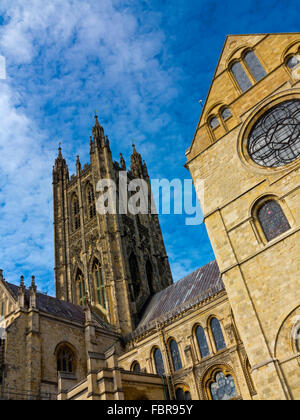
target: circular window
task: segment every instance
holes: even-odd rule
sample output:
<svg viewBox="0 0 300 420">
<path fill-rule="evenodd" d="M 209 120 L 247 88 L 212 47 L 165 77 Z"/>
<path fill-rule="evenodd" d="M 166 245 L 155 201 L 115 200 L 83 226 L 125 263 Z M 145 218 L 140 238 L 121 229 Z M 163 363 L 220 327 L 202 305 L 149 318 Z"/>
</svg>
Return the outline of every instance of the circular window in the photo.
<svg viewBox="0 0 300 420">
<path fill-rule="evenodd" d="M 256 122 L 253 127 L 248 138 L 247 147 L 249 155 L 254 162 L 260 166 L 274 168 L 283 166 L 296 160 L 300 155 L 300 100 L 290 100 L 281 103 L 275 106 L 262 115 Z"/>
</svg>

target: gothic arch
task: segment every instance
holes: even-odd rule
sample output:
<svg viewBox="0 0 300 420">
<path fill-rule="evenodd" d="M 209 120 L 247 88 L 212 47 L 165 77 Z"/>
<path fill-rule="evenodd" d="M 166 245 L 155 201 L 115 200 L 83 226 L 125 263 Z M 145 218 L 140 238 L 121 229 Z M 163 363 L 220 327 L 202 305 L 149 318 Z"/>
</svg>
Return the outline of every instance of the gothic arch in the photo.
<svg viewBox="0 0 300 420">
<path fill-rule="evenodd" d="M 279 360 L 287 357 L 287 355 L 294 356 L 297 352 L 298 354 L 296 346 L 295 339 L 293 335 L 296 326 L 300 326 L 300 304 L 291 311 L 289 313 L 282 321 L 279 329 L 276 335 L 274 349 L 274 357 Z"/>
<path fill-rule="evenodd" d="M 221 362 L 218 364 L 211 364 L 202 374 L 199 383 L 199 387 L 201 395 L 203 400 L 212 400 L 213 398 L 210 389 L 211 384 L 213 383 L 218 373 L 221 372 L 226 376 L 231 376 L 234 382 L 236 390 L 236 395 L 232 398 L 236 399 L 240 397 L 240 392 L 238 384 L 235 373 L 231 366 L 226 363 Z"/>
<path fill-rule="evenodd" d="M 56 367 L 57 371 L 61 371 L 71 373 L 76 373 L 78 362 L 77 350 L 76 349 L 71 343 L 64 341 L 62 341 L 56 345 L 54 352 L 54 354 L 56 362 Z M 63 365 L 62 358 L 68 359 L 64 361 L 66 365 L 65 368 Z"/>
</svg>

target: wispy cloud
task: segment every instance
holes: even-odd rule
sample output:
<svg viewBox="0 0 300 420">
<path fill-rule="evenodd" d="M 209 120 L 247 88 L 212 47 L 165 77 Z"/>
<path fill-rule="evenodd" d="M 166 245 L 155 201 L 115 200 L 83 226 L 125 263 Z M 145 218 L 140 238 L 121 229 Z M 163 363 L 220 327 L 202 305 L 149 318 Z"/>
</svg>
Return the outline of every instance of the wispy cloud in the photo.
<svg viewBox="0 0 300 420">
<path fill-rule="evenodd" d="M 249 1 L 191 0 L 158 1 L 116 0 L 47 0 L 0 0 L 0 54 L 6 58 L 7 78 L 0 81 L 0 226 L 1 248 L 0 266 L 4 269 L 8 280 L 16 281 L 19 274 L 36 274 L 45 289 L 53 293 L 53 249 L 51 171 L 58 143 L 62 140 L 64 154 L 73 170 L 76 153 L 81 155 L 82 161 L 88 161 L 88 138 L 93 112 L 97 108 L 102 123 L 110 139 L 114 155 L 121 151 L 129 155 L 132 137 L 148 163 L 151 176 L 184 179 L 188 174 L 184 167 L 184 150 L 190 144 L 200 111 L 198 99 L 204 99 L 226 34 L 230 33 L 292 31 L 298 30 L 299 2 L 291 0 L 281 4 L 274 0 Z M 212 259 L 213 255 L 204 227 L 184 227 L 184 216 L 165 216 L 161 219 L 167 247 L 176 279 Z"/>
</svg>

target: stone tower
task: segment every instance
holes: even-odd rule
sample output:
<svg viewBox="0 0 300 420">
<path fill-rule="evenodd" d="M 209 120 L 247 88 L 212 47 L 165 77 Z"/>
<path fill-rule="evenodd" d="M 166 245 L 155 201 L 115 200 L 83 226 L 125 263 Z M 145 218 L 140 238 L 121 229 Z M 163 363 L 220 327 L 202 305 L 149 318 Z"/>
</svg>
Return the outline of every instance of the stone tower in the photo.
<svg viewBox="0 0 300 420">
<path fill-rule="evenodd" d="M 148 202 L 151 198 L 151 188 L 146 165 L 133 145 L 130 170 L 127 171 L 125 161 L 122 155 L 119 163 L 113 161 L 108 138 L 104 134 L 103 128 L 95 115 L 95 123 L 90 140 L 90 163 L 82 167 L 78 156 L 76 164 L 76 175 L 69 177 L 68 168 L 60 149 L 53 170 L 54 231 L 55 245 L 55 277 L 56 297 L 77 304 L 84 305 L 87 297 L 102 318 L 116 327 L 119 332 L 126 334 L 134 329 L 146 303 L 153 294 L 172 284 L 172 277 L 157 214 L 151 214 L 150 205 L 148 214 L 133 214 L 125 209 L 122 214 L 118 211 L 113 214 L 101 214 L 96 210 L 98 197 L 97 186 L 100 180 L 114 181 L 116 187 L 117 204 L 120 198 L 119 184 L 120 177 L 127 177 L 127 183 L 141 178 L 148 186 Z"/>
<path fill-rule="evenodd" d="M 258 393 L 257 398 L 263 400 L 300 399 L 300 282 L 299 278 L 300 256 L 300 35 L 296 34 L 245 35 L 227 37 L 192 144 L 187 153 L 187 165 L 196 184 L 197 179 L 204 180 L 204 193 L 198 191 L 208 231 L 240 334 L 250 361 L 252 377 Z"/>
</svg>

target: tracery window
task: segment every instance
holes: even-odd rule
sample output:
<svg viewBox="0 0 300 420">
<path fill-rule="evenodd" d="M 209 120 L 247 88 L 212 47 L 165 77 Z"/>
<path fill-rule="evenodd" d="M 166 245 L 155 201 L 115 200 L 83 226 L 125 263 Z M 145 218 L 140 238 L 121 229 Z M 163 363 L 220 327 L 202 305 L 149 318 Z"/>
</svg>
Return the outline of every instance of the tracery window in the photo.
<svg viewBox="0 0 300 420">
<path fill-rule="evenodd" d="M 287 64 L 288 68 L 292 70 L 292 69 L 300 64 L 300 62 L 299 55 L 295 55 L 293 56 L 288 58 L 287 62 L 286 60 L 286 66 Z"/>
<path fill-rule="evenodd" d="M 280 205 L 277 201 L 273 200 L 269 200 L 264 203 L 257 211 L 257 217 L 259 222 L 267 241 L 271 240 L 290 229 L 290 225 Z"/>
<path fill-rule="evenodd" d="M 200 326 L 199 325 L 196 329 L 196 336 L 200 352 L 202 358 L 207 357 L 210 353 L 206 337 L 204 329 Z"/>
<path fill-rule="evenodd" d="M 93 272 L 95 288 L 96 291 L 97 303 L 106 309 L 106 300 L 105 285 L 103 276 L 103 272 L 100 264 L 98 260 L 95 260 L 93 266 Z"/>
<path fill-rule="evenodd" d="M 253 51 L 248 51 L 244 56 L 244 60 L 248 67 L 254 79 L 257 81 L 261 80 L 262 78 L 266 76 L 266 72 L 257 57 Z"/>
<path fill-rule="evenodd" d="M 63 347 L 58 351 L 57 356 L 57 371 L 62 372 L 69 373 L 73 373 L 74 371 L 74 356 L 72 351 L 67 347 Z"/>
<path fill-rule="evenodd" d="M 73 229 L 76 230 L 80 228 L 80 211 L 79 202 L 78 198 L 76 194 L 74 194 L 72 201 L 73 222 Z"/>
<path fill-rule="evenodd" d="M 79 305 L 84 306 L 86 302 L 86 293 L 84 277 L 80 269 L 78 269 L 76 276 L 76 284 L 78 297 Z"/>
<path fill-rule="evenodd" d="M 88 184 L 87 187 L 87 201 L 88 215 L 89 219 L 92 219 L 96 214 L 95 197 L 93 188 L 91 184 Z"/>
<path fill-rule="evenodd" d="M 230 69 L 242 92 L 246 91 L 252 87 L 252 84 L 250 80 L 240 62 L 235 62 L 231 67 Z"/>
<path fill-rule="evenodd" d="M 280 167 L 289 163 L 297 159 L 300 155 L 300 100 L 290 100 L 281 103 L 273 107 L 260 117 L 254 125 L 250 133 L 247 144 L 248 153 L 254 162 L 261 166 L 268 167 Z"/>
<path fill-rule="evenodd" d="M 153 355 L 156 371 L 157 374 L 161 376 L 162 376 L 165 374 L 165 370 L 163 360 L 162 354 L 159 348 L 156 348 L 154 351 Z"/>
<path fill-rule="evenodd" d="M 215 344 L 217 351 L 219 351 L 225 348 L 226 348 L 226 346 L 222 330 L 220 324 L 220 323 L 217 318 L 212 318 L 211 322 L 210 323 L 211 329 L 213 336 Z"/>
<path fill-rule="evenodd" d="M 215 381 L 210 384 L 210 391 L 212 400 L 229 400 L 234 398 L 238 396 L 234 380 L 231 374 L 226 376 L 223 372 L 218 372 L 215 376 L 214 380 Z"/>
<path fill-rule="evenodd" d="M 175 340 L 171 340 L 169 344 L 169 347 L 171 355 L 174 371 L 176 371 L 182 369 L 182 364 L 181 360 L 177 343 Z"/>
<path fill-rule="evenodd" d="M 191 395 L 189 391 L 188 390 L 184 390 L 182 387 L 178 387 L 176 390 L 176 400 L 182 401 L 185 400 L 191 400 Z"/>
</svg>

